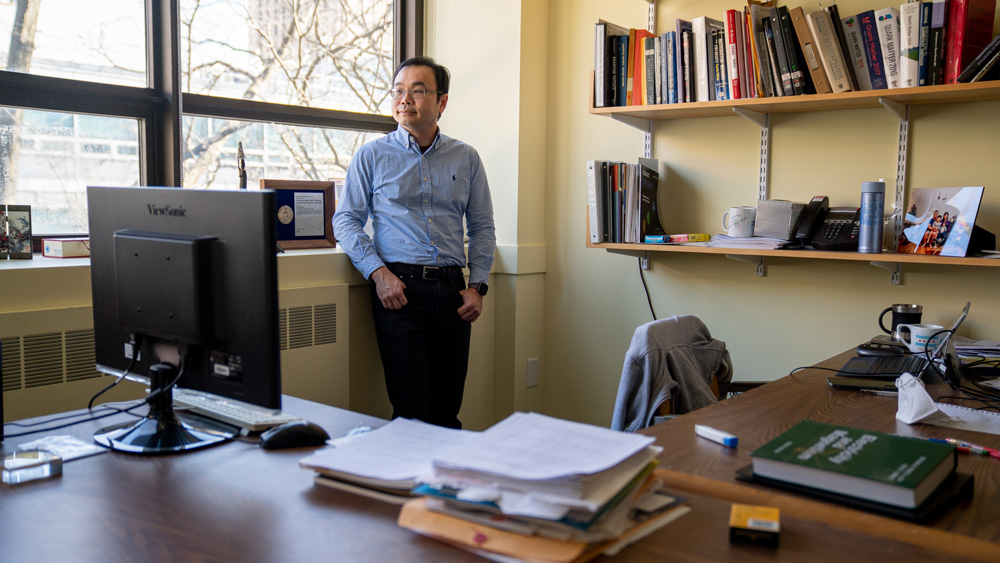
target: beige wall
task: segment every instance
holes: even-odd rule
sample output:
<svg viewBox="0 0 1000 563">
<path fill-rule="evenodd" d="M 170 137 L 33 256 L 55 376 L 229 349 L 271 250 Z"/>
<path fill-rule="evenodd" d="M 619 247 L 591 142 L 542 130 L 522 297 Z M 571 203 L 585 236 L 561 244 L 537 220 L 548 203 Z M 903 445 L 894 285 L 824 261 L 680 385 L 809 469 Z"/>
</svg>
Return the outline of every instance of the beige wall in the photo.
<svg viewBox="0 0 1000 563">
<path fill-rule="evenodd" d="M 642 153 L 642 134 L 613 120 L 587 114 L 590 73 L 593 66 L 593 25 L 600 17 L 632 28 L 646 25 L 645 1 L 552 0 L 545 1 L 427 0 L 427 52 L 451 68 L 455 84 L 441 130 L 476 147 L 484 158 L 494 196 L 499 244 L 485 315 L 475 325 L 467 396 L 461 417 L 468 428 L 482 429 L 514 410 L 533 410 L 607 426 L 625 353 L 635 327 L 651 319 L 636 259 L 585 247 L 586 159 L 633 160 Z M 751 265 L 714 256 L 652 254 L 651 269 L 643 272 L 657 315 L 696 314 L 730 348 L 738 380 L 771 380 L 848 348 L 877 333 L 876 314 L 893 302 L 923 302 L 927 322 L 948 323 L 969 299 L 974 304 L 964 331 L 969 337 L 999 338 L 1000 305 L 995 297 L 998 271 L 991 268 L 904 266 L 903 285 L 891 286 L 888 272 L 861 262 L 769 259 L 766 277 L 755 277 Z M 884 109 L 773 116 L 771 197 L 804 201 L 815 194 L 829 195 L 833 205 L 857 204 L 861 181 L 895 177 L 897 121 Z M 734 117 L 661 122 L 655 126 L 654 152 L 669 172 L 661 187 L 662 218 L 669 231 L 718 231 L 721 214 L 730 205 L 752 205 L 756 196 L 758 127 L 745 119 Z M 911 109 L 909 184 L 918 187 L 984 185 L 987 189 L 979 224 L 1000 233 L 1000 201 L 997 196 L 1000 101 Z M 350 282 L 351 409 L 386 417 L 389 412 L 368 310 L 368 289 L 341 253 L 291 254 L 279 259 L 281 287 Z M 0 264 L 0 277 L 18 298 L 0 300 L 0 311 L 89 304 L 89 269 L 38 267 L 28 273 Z M 671 28 L 675 18 L 720 13 L 733 2 L 663 2 L 658 12 L 659 31 Z M 529 357 L 540 360 L 540 386 L 526 389 L 524 368 Z M 873 7 L 870 2 L 840 1 L 843 14 Z"/>
<path fill-rule="evenodd" d="M 588 115 L 589 74 L 593 67 L 593 25 L 600 17 L 631 28 L 646 26 L 645 1 L 553 0 L 550 4 L 548 121 L 549 125 L 547 231 L 549 254 L 545 301 L 545 357 L 549 378 L 544 407 L 552 414 L 598 424 L 608 424 L 626 349 L 635 326 L 651 320 L 636 259 L 585 247 L 586 159 L 635 160 L 642 152 L 642 133 L 608 118 Z M 796 368 L 836 354 L 877 333 L 876 314 L 894 302 L 924 303 L 926 322 L 947 323 L 957 315 L 967 299 L 974 304 L 963 331 L 967 336 L 996 339 L 1000 334 L 996 289 L 999 271 L 992 268 L 904 266 L 903 285 L 890 285 L 888 272 L 863 262 L 769 259 L 766 277 L 755 277 L 752 265 L 715 256 L 682 256 L 653 253 L 651 269 L 643 272 L 657 317 L 688 313 L 700 316 L 731 351 L 737 380 L 773 380 Z M 882 177 L 891 185 L 895 178 L 898 121 L 885 109 L 771 116 L 771 197 L 806 201 L 814 194 L 828 194 L 832 205 L 858 205 L 861 182 Z M 661 218 L 670 232 L 719 232 L 722 212 L 730 206 L 755 204 L 760 128 L 741 117 L 663 121 L 655 125 L 654 154 L 670 171 L 660 186 Z M 987 187 L 979 225 L 1000 233 L 1000 166 L 996 133 L 1000 124 L 1000 101 L 911 108 L 908 184 L 917 187 L 982 185 Z M 658 34 L 673 28 L 676 17 L 719 16 L 734 2 L 663 2 L 658 10 Z M 855 13 L 874 7 L 870 1 L 839 1 L 841 14 Z"/>
</svg>

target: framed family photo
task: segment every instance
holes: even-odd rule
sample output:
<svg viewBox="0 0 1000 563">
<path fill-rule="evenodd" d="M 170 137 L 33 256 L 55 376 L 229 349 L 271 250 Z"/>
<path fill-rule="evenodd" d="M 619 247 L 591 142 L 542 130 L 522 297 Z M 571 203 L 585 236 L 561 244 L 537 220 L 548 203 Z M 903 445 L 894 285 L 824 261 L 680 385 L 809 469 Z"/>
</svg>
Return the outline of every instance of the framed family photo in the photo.
<svg viewBox="0 0 1000 563">
<path fill-rule="evenodd" d="M 966 255 L 985 187 L 934 188 L 914 188 L 904 217 L 903 232 L 897 245 L 897 252 L 958 257 Z"/>
</svg>

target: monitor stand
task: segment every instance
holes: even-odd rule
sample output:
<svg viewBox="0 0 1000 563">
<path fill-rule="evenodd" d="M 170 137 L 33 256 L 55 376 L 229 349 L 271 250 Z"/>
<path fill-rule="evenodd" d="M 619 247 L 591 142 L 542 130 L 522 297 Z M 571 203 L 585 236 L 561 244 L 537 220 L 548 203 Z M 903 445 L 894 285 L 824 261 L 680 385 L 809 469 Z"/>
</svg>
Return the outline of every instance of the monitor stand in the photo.
<svg viewBox="0 0 1000 563">
<path fill-rule="evenodd" d="M 173 409 L 172 402 L 171 384 L 177 375 L 177 368 L 171 364 L 161 363 L 150 367 L 149 375 L 151 392 L 147 400 L 150 409 L 147 415 L 138 421 L 121 424 L 105 428 L 95 433 L 94 440 L 99 444 L 117 451 L 145 454 L 176 453 L 196 449 L 228 440 L 234 437 L 233 433 L 215 430 L 198 429 L 178 419 Z"/>
</svg>

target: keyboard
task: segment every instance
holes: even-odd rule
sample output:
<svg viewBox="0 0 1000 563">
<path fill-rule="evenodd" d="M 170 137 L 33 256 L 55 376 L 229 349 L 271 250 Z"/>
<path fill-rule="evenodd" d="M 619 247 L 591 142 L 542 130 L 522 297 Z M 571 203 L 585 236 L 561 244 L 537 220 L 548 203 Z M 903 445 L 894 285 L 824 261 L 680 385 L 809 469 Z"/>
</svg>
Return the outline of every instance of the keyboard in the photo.
<svg viewBox="0 0 1000 563">
<path fill-rule="evenodd" d="M 175 387 L 172 392 L 173 406 L 177 409 L 189 410 L 210 418 L 230 424 L 252 432 L 262 431 L 281 424 L 302 420 L 301 418 L 270 409 L 230 399 L 207 393 Z"/>
</svg>

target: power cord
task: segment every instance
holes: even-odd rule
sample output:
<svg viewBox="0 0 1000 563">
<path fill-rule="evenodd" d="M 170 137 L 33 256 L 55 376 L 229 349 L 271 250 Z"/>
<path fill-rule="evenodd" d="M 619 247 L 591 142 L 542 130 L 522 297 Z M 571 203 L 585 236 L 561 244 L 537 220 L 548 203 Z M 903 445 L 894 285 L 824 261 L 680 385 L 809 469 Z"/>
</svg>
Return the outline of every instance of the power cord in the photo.
<svg viewBox="0 0 1000 563">
<path fill-rule="evenodd" d="M 638 260 L 639 271 L 639 275 L 644 289 L 648 304 L 652 317 L 654 321 L 658 319 L 652 304 L 649 289 L 643 272 L 642 263 L 643 261 L 641 257 Z"/>
</svg>

